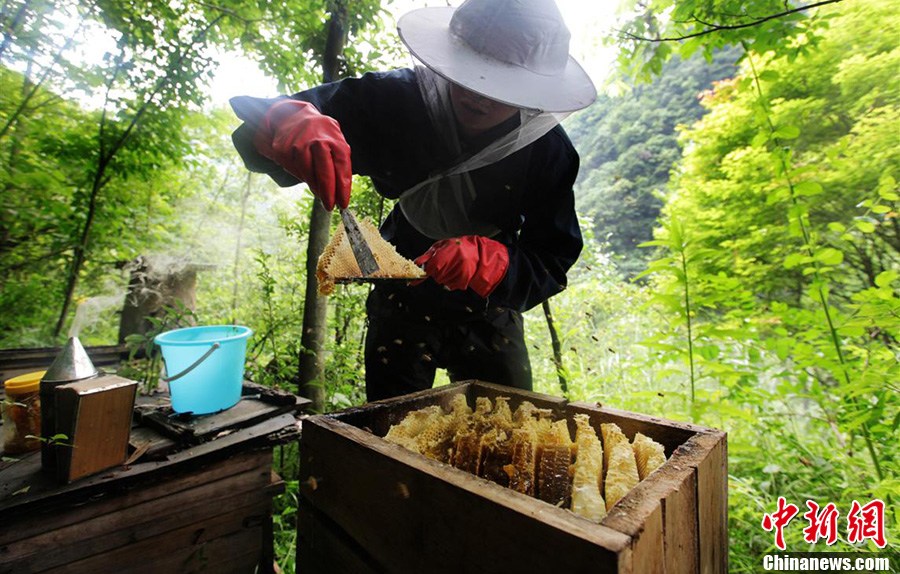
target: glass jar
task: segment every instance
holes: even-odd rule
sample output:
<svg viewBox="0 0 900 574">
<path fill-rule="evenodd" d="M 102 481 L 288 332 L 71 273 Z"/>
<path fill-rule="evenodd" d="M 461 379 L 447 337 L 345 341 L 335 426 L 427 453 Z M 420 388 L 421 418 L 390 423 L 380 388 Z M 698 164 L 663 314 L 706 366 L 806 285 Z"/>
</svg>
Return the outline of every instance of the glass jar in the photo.
<svg viewBox="0 0 900 574">
<path fill-rule="evenodd" d="M 40 449 L 41 443 L 38 438 L 41 433 L 41 405 L 39 393 L 40 381 L 46 371 L 39 371 L 18 376 L 7 380 L 5 384 L 5 397 L 0 405 L 2 413 L 2 427 L 0 427 L 0 449 L 5 454 L 19 454 Z"/>
</svg>

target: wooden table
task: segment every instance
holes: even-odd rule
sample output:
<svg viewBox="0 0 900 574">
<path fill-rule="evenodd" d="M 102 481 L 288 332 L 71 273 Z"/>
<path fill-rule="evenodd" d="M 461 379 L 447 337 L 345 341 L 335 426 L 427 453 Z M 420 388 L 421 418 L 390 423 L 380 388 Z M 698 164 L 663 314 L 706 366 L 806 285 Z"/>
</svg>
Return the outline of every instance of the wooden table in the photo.
<svg viewBox="0 0 900 574">
<path fill-rule="evenodd" d="M 63 486 L 41 470 L 40 452 L 0 461 L 0 573 L 51 572 L 217 572 L 271 572 L 273 568 L 272 499 L 283 490 L 283 481 L 272 470 L 272 447 L 297 440 L 299 436 L 298 414 L 310 401 L 245 382 L 242 400 L 229 410 L 213 415 L 179 419 L 164 409 L 165 395 L 139 398 L 131 440 L 131 459 L 125 464 Z"/>
</svg>

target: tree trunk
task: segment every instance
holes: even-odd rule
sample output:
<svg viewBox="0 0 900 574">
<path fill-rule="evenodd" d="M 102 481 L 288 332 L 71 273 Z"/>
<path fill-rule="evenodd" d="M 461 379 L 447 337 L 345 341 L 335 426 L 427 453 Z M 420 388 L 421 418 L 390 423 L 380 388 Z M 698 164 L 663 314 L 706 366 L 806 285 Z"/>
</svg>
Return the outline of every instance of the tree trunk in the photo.
<svg viewBox="0 0 900 574">
<path fill-rule="evenodd" d="M 103 186 L 103 180 L 107 163 L 102 157 L 94 177 L 89 198 L 86 218 L 77 242 L 74 246 L 73 258 L 67 280 L 62 307 L 54 331 L 54 337 L 59 337 L 67 316 L 85 258 L 89 242 L 90 235 L 97 210 L 97 202 L 100 191 Z"/>
<path fill-rule="evenodd" d="M 301 339 L 301 348 L 298 366 L 298 388 L 301 395 L 313 401 L 312 408 L 319 413 L 325 410 L 325 388 L 322 380 L 323 368 L 322 360 L 327 326 L 327 300 L 318 294 L 316 271 L 318 259 L 328 242 L 330 227 L 330 214 L 325 210 L 320 201 L 316 200 L 313 204 L 310 220 L 309 234 L 306 258 L 306 284 Z M 323 81 L 328 82 L 336 80 L 338 75 L 339 61 L 338 57 L 343 49 L 346 38 L 345 28 L 346 18 L 346 9 L 342 2 L 335 2 L 332 6 L 323 61 Z"/>
<path fill-rule="evenodd" d="M 561 344 L 548 300 L 542 303 L 542 309 L 546 319 L 551 340 L 553 355 L 553 362 L 555 366 L 561 390 L 564 396 L 568 395 L 567 381 L 563 367 L 562 358 Z"/>
</svg>

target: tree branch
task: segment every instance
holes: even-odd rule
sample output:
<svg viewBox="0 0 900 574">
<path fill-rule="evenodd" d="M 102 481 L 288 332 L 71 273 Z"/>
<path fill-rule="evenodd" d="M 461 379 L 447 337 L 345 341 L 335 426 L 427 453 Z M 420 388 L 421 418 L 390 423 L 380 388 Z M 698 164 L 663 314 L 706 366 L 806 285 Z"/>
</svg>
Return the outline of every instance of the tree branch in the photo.
<svg viewBox="0 0 900 574">
<path fill-rule="evenodd" d="M 800 12 L 830 4 L 842 2 L 844 0 L 823 0 L 818 2 L 777 13 L 748 22 L 740 24 L 708 24 L 695 18 L 695 21 L 711 27 L 704 30 L 697 32 L 680 36 L 651 38 L 640 36 L 624 31 L 619 32 L 626 38 L 632 40 L 655 43 L 664 42 L 675 42 L 702 36 L 721 31 L 728 30 L 734 30 L 752 27 L 776 19 Z"/>
</svg>

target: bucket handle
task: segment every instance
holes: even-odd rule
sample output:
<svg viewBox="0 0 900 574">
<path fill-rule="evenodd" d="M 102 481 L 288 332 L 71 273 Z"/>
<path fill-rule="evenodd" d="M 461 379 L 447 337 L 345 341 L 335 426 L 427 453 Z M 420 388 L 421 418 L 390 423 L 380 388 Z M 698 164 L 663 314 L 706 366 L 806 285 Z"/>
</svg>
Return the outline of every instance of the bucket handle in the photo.
<svg viewBox="0 0 900 574">
<path fill-rule="evenodd" d="M 183 371 L 173 376 L 161 378 L 163 381 L 167 383 L 181 378 L 189 373 L 197 367 L 209 357 L 216 350 L 221 346 L 219 342 L 214 342 L 210 348 L 198 359 Z"/>
</svg>

